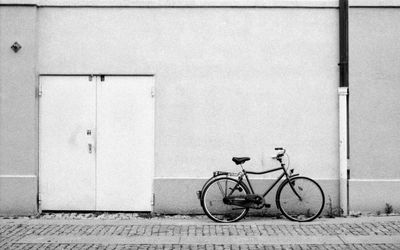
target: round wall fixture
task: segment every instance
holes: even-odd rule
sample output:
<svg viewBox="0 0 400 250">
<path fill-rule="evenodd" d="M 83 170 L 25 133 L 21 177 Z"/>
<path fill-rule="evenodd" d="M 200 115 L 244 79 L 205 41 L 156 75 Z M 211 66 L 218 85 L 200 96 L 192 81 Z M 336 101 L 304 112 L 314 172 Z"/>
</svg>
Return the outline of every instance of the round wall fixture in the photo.
<svg viewBox="0 0 400 250">
<path fill-rule="evenodd" d="M 12 50 L 16 53 L 23 47 L 17 42 L 15 42 L 11 47 Z"/>
</svg>

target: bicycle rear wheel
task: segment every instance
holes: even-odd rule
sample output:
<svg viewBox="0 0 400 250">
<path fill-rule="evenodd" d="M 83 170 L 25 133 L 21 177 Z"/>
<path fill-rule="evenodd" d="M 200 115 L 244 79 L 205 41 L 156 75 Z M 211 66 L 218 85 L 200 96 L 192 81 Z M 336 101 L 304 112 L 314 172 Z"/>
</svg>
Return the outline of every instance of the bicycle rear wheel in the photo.
<svg viewBox="0 0 400 250">
<path fill-rule="evenodd" d="M 247 187 L 243 184 L 232 178 L 226 177 L 220 177 L 222 178 L 217 178 L 208 183 L 204 189 L 201 199 L 201 203 L 204 211 L 207 216 L 214 221 L 219 222 L 234 222 L 239 220 L 243 218 L 247 213 L 249 209 L 235 205 L 230 204 L 224 199 L 229 195 L 235 196 L 236 195 L 245 195 L 250 193 Z"/>
<path fill-rule="evenodd" d="M 290 179 L 290 182 L 287 180 L 280 186 L 277 192 L 276 198 L 276 202 L 278 207 L 284 216 L 288 218 L 289 220 L 303 222 L 311 221 L 318 217 L 321 213 L 324 207 L 325 199 L 323 191 L 317 182 L 307 177 L 298 176 Z"/>
</svg>

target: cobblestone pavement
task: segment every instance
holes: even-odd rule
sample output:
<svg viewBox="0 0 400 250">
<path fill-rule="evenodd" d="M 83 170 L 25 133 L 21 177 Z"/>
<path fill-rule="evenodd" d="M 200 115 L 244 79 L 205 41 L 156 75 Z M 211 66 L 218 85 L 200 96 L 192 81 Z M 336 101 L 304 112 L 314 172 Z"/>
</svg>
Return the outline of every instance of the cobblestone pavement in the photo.
<svg viewBox="0 0 400 250">
<path fill-rule="evenodd" d="M 186 249 L 308 249 L 400 249 L 400 216 L 378 218 L 320 219 L 310 223 L 294 223 L 283 219 L 279 220 L 251 218 L 238 223 L 228 224 L 219 224 L 210 222 L 207 218 L 163 219 L 96 220 L 82 219 L 78 220 L 64 219 L 0 219 L 0 249 Z"/>
</svg>

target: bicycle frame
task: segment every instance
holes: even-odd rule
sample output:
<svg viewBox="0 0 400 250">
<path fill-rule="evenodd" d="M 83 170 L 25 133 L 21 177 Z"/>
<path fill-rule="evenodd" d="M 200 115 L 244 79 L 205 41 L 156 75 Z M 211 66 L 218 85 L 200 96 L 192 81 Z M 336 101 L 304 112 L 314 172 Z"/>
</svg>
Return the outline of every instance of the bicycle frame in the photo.
<svg viewBox="0 0 400 250">
<path fill-rule="evenodd" d="M 202 194 L 204 189 L 208 182 L 212 181 L 214 178 L 218 178 L 218 176 L 239 176 L 238 180 L 239 182 L 231 192 L 228 196 L 229 196 L 233 193 L 235 188 L 243 181 L 243 176 L 245 176 L 248 185 L 250 189 L 251 194 L 255 194 L 253 187 L 247 174 L 260 175 L 265 174 L 277 171 L 282 170 L 283 172 L 270 187 L 266 190 L 262 196 L 265 197 L 285 176 L 287 181 L 292 177 L 300 175 L 298 174 L 293 174 L 293 169 L 288 170 L 291 172 L 286 171 L 285 166 L 286 165 L 282 162 L 282 158 L 277 156 L 272 158 L 279 162 L 281 166 L 280 167 L 259 172 L 247 171 L 244 169 L 242 164 L 240 164 L 242 171 L 238 173 L 227 172 L 223 171 L 217 171 L 213 172 L 213 176 L 204 184 L 202 189 L 196 192 L 199 199 L 201 199 Z M 295 189 L 294 189 L 292 184 L 290 182 L 290 186 L 294 193 L 301 199 L 299 195 Z M 246 184 L 245 182 L 242 183 Z"/>
<path fill-rule="evenodd" d="M 248 176 L 248 174 L 256 175 L 260 175 L 269 173 L 277 171 L 282 169 L 284 169 L 281 167 L 261 172 L 257 172 L 247 171 L 243 169 L 243 172 L 244 176 L 245 177 L 249 187 L 252 194 L 255 194 L 253 187 Z M 262 195 L 264 198 L 276 185 L 286 174 L 286 170 L 283 171 L 285 172 L 281 174 L 275 181 Z M 243 178 L 243 177 L 241 178 L 239 178 L 239 182 L 241 182 Z"/>
<path fill-rule="evenodd" d="M 275 181 L 262 195 L 264 198 L 285 176 L 287 180 L 294 176 L 298 176 L 298 174 L 296 174 L 292 175 L 293 171 L 293 169 L 288 173 L 285 168 L 285 164 L 283 164 L 281 159 L 276 159 L 280 162 L 281 166 L 281 167 L 259 172 L 247 171 L 243 168 L 242 164 L 239 166 L 241 166 L 243 175 L 239 175 L 239 182 L 240 184 L 243 180 L 243 176 L 245 177 L 249 187 L 252 194 L 255 194 L 253 187 L 250 180 L 248 176 L 248 174 L 256 175 L 260 175 L 269 173 L 281 170 L 283 170 L 283 172 Z M 293 190 L 296 194 L 298 196 L 297 192 Z M 291 184 L 292 190 L 293 188 Z"/>
</svg>

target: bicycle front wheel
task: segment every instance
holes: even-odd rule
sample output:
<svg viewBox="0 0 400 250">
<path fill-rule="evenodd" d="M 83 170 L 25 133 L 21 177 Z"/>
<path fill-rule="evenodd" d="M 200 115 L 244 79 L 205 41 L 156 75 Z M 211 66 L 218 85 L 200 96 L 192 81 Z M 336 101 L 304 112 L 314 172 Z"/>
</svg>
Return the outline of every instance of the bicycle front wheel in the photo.
<svg viewBox="0 0 400 250">
<path fill-rule="evenodd" d="M 226 177 L 220 177 L 222 178 L 217 178 L 208 183 L 204 189 L 201 199 L 201 203 L 204 211 L 208 217 L 214 221 L 219 222 L 234 222 L 239 220 L 243 218 L 248 212 L 249 208 L 246 208 L 231 204 L 227 201 L 226 197 L 229 196 L 245 195 L 250 193 L 247 187 L 243 184 L 232 178 Z"/>
<path fill-rule="evenodd" d="M 323 191 L 319 184 L 313 180 L 307 177 L 297 176 L 299 177 L 294 177 L 282 183 L 277 192 L 276 199 L 277 206 L 280 210 L 282 214 L 290 220 L 295 221 L 304 222 L 311 221 L 318 217 L 321 213 L 324 207 L 325 199 Z"/>
</svg>

